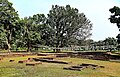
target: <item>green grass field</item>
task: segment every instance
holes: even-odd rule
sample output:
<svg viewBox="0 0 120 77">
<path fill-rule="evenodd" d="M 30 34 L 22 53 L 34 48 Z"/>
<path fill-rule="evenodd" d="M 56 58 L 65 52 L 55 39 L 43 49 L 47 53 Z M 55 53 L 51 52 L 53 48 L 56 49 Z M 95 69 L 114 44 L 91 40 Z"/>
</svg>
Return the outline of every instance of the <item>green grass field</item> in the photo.
<svg viewBox="0 0 120 77">
<path fill-rule="evenodd" d="M 26 66 L 25 63 L 21 64 L 17 62 L 20 60 L 26 60 L 28 58 L 33 57 L 37 57 L 35 56 L 29 56 L 25 57 L 18 57 L 4 58 L 4 59 L 0 61 L 0 77 L 120 77 L 120 63 L 110 62 L 106 61 L 92 60 L 76 58 L 59 58 L 60 60 L 72 62 L 71 64 L 62 64 L 48 63 L 44 63 L 34 66 Z M 93 70 L 89 68 L 86 69 L 81 71 L 65 70 L 64 71 L 63 67 L 67 67 L 73 65 L 81 64 L 82 63 L 89 63 L 105 66 L 105 68 L 99 68 L 95 70 Z M 16 60 L 14 62 L 10 62 L 8 61 L 12 59 Z"/>
</svg>

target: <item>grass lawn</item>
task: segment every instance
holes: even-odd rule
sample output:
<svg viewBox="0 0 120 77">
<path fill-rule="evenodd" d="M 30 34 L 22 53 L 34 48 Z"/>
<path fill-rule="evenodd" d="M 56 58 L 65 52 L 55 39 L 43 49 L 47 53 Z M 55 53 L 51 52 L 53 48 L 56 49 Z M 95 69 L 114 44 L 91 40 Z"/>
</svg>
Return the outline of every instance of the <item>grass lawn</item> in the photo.
<svg viewBox="0 0 120 77">
<path fill-rule="evenodd" d="M 21 64 L 17 62 L 20 60 L 26 60 L 28 58 L 33 57 L 37 57 L 35 56 L 29 56 L 25 57 L 20 57 L 4 58 L 4 59 L 0 61 L 0 77 L 120 77 L 120 63 L 111 62 L 105 61 L 92 60 L 76 58 L 60 58 L 60 60 L 73 62 L 70 64 L 62 64 L 48 63 L 44 63 L 34 66 L 26 66 L 25 63 Z M 95 70 L 93 70 L 89 68 L 86 69 L 81 71 L 65 70 L 62 68 L 65 67 L 73 65 L 81 64 L 82 63 L 89 63 L 105 66 L 105 68 L 99 68 Z M 10 62 L 8 61 L 12 59 L 16 60 L 14 62 Z"/>
</svg>

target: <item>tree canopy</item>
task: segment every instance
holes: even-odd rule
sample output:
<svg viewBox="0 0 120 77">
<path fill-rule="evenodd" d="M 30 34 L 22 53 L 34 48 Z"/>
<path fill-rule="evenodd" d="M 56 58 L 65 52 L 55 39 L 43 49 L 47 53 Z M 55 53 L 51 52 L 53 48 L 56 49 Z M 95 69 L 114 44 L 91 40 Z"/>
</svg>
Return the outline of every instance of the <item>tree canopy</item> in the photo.
<svg viewBox="0 0 120 77">
<path fill-rule="evenodd" d="M 10 51 L 12 40 L 12 36 L 14 35 L 16 23 L 19 21 L 17 21 L 19 18 L 17 12 L 18 11 L 14 11 L 16 10 L 12 7 L 12 3 L 11 3 L 7 0 L 0 0 L 0 25 L 1 23 L 0 28 L 0 38 L 5 41 L 5 42 L 7 45 L 8 51 Z"/>
<path fill-rule="evenodd" d="M 109 10 L 112 14 L 109 19 L 110 19 L 111 24 L 112 23 L 115 23 L 117 26 L 120 32 L 120 8 L 116 6 L 112 7 L 114 8 L 109 9 Z M 117 42 L 120 44 L 120 34 L 118 34 L 116 38 L 118 38 Z"/>
<path fill-rule="evenodd" d="M 32 16 L 21 18 L 19 18 L 19 15 L 18 15 L 16 10 L 13 8 L 12 3 L 7 0 L 0 0 L 0 44 L 0 48 L 2 44 L 2 47 L 7 46 L 6 49 L 8 49 L 8 52 L 14 46 L 16 46 L 16 48 L 21 47 L 26 47 L 29 52 L 31 48 L 34 45 L 40 44 L 41 45 L 45 45 L 53 47 L 61 47 L 73 45 L 80 45 L 78 44 L 80 40 L 84 40 L 93 34 L 91 32 L 92 28 L 92 24 L 90 20 L 88 19 L 87 18 L 84 13 L 79 13 L 79 11 L 77 8 L 73 8 L 69 5 L 63 6 L 56 5 L 52 5 L 52 7 L 46 17 L 44 14 L 36 14 Z"/>
<path fill-rule="evenodd" d="M 41 26 L 44 26 L 45 16 L 44 14 L 35 14 L 37 15 L 33 15 L 32 17 L 25 17 L 22 19 L 20 21 L 19 25 L 21 25 L 20 29 L 20 33 L 18 37 L 18 39 L 19 41 L 15 42 L 19 44 L 18 45 L 21 43 L 25 46 L 27 46 L 28 50 L 27 48 L 27 51 L 31 51 L 30 50 L 33 44 L 34 46 L 35 44 L 40 42 L 42 34 L 41 35 L 42 31 L 41 33 L 42 29 Z M 23 41 L 20 42 L 21 39 Z"/>
<path fill-rule="evenodd" d="M 119 27 L 117 28 L 120 28 L 120 8 L 116 6 L 112 7 L 114 8 L 109 9 L 109 10 L 112 14 L 109 19 L 110 19 L 111 24 L 112 23 L 117 23 L 115 24 Z"/>
<path fill-rule="evenodd" d="M 53 5 L 50 11 L 49 12 L 47 19 L 47 23 L 51 29 L 51 34 L 50 32 L 52 40 L 55 40 L 53 41 L 52 41 L 55 46 L 58 47 L 62 47 L 66 45 L 64 44 L 68 45 L 72 42 L 75 42 L 77 40 L 85 39 L 91 35 L 92 25 L 91 21 L 85 17 L 87 16 L 84 15 L 84 13 L 79 13 L 78 9 L 77 8 L 73 8 L 69 5 L 64 6 L 66 7 L 63 6 Z"/>
</svg>

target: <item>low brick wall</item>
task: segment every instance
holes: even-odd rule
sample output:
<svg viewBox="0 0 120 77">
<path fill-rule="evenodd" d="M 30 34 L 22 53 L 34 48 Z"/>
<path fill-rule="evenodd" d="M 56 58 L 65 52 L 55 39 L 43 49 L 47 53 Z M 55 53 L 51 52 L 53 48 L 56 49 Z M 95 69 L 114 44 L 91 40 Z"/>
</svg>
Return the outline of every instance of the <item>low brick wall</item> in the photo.
<svg viewBox="0 0 120 77">
<path fill-rule="evenodd" d="M 99 60 L 110 60 L 111 58 L 110 54 L 109 54 L 106 52 L 80 52 L 76 53 L 73 53 L 69 56 L 73 57 L 82 58 L 88 59 Z"/>
</svg>

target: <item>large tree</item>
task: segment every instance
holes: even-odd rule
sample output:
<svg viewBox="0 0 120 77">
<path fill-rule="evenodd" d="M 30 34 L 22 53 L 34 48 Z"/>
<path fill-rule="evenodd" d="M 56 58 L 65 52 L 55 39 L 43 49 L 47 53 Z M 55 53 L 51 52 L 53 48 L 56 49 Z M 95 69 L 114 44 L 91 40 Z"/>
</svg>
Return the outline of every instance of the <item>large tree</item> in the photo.
<svg viewBox="0 0 120 77">
<path fill-rule="evenodd" d="M 55 6 L 53 5 L 51 10 L 49 12 L 47 19 L 47 23 L 51 31 L 49 32 L 51 32 L 49 36 L 53 39 L 51 40 L 53 45 L 57 47 L 63 47 L 63 46 L 71 44 L 72 42 L 76 42 L 76 40 L 84 40 L 91 35 L 92 25 L 91 21 L 88 19 L 87 18 L 84 14 L 85 13 L 79 13 L 78 9 L 76 8 L 71 8 L 70 5 L 62 6 L 55 5 Z"/>
<path fill-rule="evenodd" d="M 24 42 L 24 45 L 27 46 L 27 50 L 28 52 L 32 50 L 31 49 L 32 45 L 36 45 L 34 44 L 39 43 L 41 38 L 42 34 L 41 35 L 42 26 L 44 26 L 45 16 L 44 14 L 35 14 L 37 15 L 33 15 L 32 17 L 26 17 L 23 19 L 21 19 L 21 23 L 19 24 L 23 27 L 21 27 L 21 31 L 20 36 L 19 36 L 18 35 L 19 39 L 23 40 L 21 41 Z M 23 37 L 21 38 L 20 38 L 21 35 Z"/>
<path fill-rule="evenodd" d="M 14 35 L 15 29 L 16 24 L 18 19 L 19 19 L 17 12 L 18 11 L 14 11 L 16 10 L 12 7 L 12 3 L 11 3 L 7 0 L 0 0 L 0 38 L 2 38 L 2 40 L 6 43 L 8 51 L 10 52 L 11 47 L 12 37 Z"/>
</svg>

